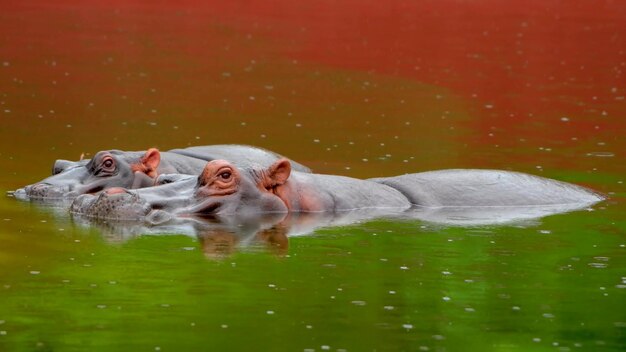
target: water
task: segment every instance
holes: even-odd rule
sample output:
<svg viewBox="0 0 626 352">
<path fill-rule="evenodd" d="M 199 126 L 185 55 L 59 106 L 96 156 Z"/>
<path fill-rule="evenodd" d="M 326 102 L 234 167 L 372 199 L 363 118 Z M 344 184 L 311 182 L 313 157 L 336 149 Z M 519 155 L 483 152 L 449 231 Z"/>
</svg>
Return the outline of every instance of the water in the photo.
<svg viewBox="0 0 626 352">
<path fill-rule="evenodd" d="M 383 219 L 320 229 L 282 241 L 279 228 L 253 238 L 229 236 L 228 232 L 148 234 L 92 225 L 68 217 L 64 210 L 0 197 L 0 351 L 8 350 L 314 350 L 318 351 L 473 350 L 576 350 L 619 351 L 625 349 L 626 229 L 624 139 L 626 107 L 623 71 L 626 64 L 626 9 L 619 3 L 574 1 L 567 4 L 424 3 L 322 2 L 193 5 L 184 3 L 153 5 L 118 1 L 106 6 L 69 1 L 56 5 L 39 2 L 6 5 L 0 16 L 0 191 L 5 192 L 46 177 L 55 159 L 76 159 L 103 149 L 143 150 L 151 146 L 166 149 L 202 144 L 241 143 L 258 145 L 284 154 L 320 172 L 363 178 L 458 167 L 516 170 L 589 186 L 611 197 L 588 210 L 501 225 L 447 226 L 426 221 Z M 269 238 L 282 245 L 268 245 Z"/>
</svg>

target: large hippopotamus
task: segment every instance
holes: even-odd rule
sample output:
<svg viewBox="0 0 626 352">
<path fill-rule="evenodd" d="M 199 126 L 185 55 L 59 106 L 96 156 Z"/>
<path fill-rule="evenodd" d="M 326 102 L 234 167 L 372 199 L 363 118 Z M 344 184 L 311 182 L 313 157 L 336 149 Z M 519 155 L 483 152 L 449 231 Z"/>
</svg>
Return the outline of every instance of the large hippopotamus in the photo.
<svg viewBox="0 0 626 352">
<path fill-rule="evenodd" d="M 247 168 L 254 165 L 269 166 L 274 162 L 282 158 L 279 154 L 260 148 L 241 145 L 211 145 L 169 150 L 165 153 L 153 148 L 146 151 L 132 152 L 116 150 L 100 151 L 91 159 L 75 162 L 63 160 L 58 160 L 53 164 L 52 176 L 16 191 L 15 195 L 19 198 L 26 199 L 47 199 L 70 198 L 87 193 L 95 193 L 111 187 L 121 187 L 134 189 L 152 186 L 159 175 L 165 173 L 196 174 L 200 173 L 208 161 L 219 159 L 229 159 L 237 166 Z M 295 169 L 304 172 L 310 172 L 309 168 L 292 161 Z"/>
<path fill-rule="evenodd" d="M 198 177 L 175 176 L 169 181 L 165 175 L 162 183 L 174 182 L 156 187 L 134 190 L 113 187 L 97 196 L 85 195 L 77 198 L 71 206 L 71 213 L 102 219 L 144 220 L 152 224 L 161 224 L 174 218 L 189 217 L 215 217 L 258 213 L 343 212 L 358 210 L 368 210 L 378 213 L 405 213 L 411 208 L 497 208 L 501 209 L 538 207 L 551 208 L 556 212 L 575 209 L 593 204 L 604 199 L 601 195 L 582 187 L 541 177 L 521 173 L 495 170 L 444 170 L 365 180 L 339 176 L 304 173 L 292 169 L 292 163 L 286 159 L 281 159 L 266 167 L 242 168 L 227 160 L 215 160 L 208 162 Z"/>
</svg>

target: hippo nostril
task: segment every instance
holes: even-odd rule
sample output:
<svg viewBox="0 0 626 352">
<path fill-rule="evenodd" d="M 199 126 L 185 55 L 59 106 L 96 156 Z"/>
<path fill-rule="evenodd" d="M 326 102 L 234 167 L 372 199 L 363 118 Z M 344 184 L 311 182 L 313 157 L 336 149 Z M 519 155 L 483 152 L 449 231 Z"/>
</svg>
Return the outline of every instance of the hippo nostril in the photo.
<svg viewBox="0 0 626 352">
<path fill-rule="evenodd" d="M 111 195 L 123 193 L 127 193 L 126 189 L 119 187 L 114 187 L 106 190 L 105 192 L 107 195 Z"/>
</svg>

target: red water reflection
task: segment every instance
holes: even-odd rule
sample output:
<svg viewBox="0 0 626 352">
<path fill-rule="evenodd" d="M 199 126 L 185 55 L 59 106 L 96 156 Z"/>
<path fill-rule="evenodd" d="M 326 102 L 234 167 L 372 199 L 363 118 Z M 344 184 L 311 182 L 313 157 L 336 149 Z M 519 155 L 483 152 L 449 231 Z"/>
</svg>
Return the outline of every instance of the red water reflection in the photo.
<svg viewBox="0 0 626 352">
<path fill-rule="evenodd" d="M 27 71 L 28 83 L 59 97 L 52 89 L 57 80 L 83 85 L 100 93 L 116 90 L 116 94 L 134 94 L 136 90 L 132 83 L 140 74 L 142 65 L 163 74 L 155 79 L 154 86 L 173 88 L 169 92 L 200 102 L 207 98 L 198 94 L 199 78 L 220 76 L 225 61 L 271 61 L 277 58 L 400 77 L 447 88 L 469 101 L 472 119 L 468 127 L 475 133 L 467 137 L 470 143 L 514 144 L 518 140 L 552 140 L 591 139 L 600 134 L 603 140 L 616 140 L 625 130 L 625 115 L 626 25 L 626 3 L 622 1 L 494 1 L 418 1 L 328 0 L 235 2 L 225 1 L 104 1 L 36 1 L 5 4 L 0 27 L 2 35 L 1 59 Z M 119 68 L 133 68 L 135 76 L 120 75 Z M 132 82 L 121 93 L 117 84 L 121 79 Z M 63 78 L 63 71 L 73 65 L 72 75 Z M 48 69 L 58 62 L 62 66 L 56 72 Z M 47 66 L 33 65 L 33 60 L 43 60 Z M 252 38 L 261 40 L 243 43 Z"/>
<path fill-rule="evenodd" d="M 262 28 L 283 44 L 283 53 L 300 59 L 346 68 L 364 70 L 405 77 L 450 88 L 468 98 L 475 99 L 478 119 L 474 121 L 476 128 L 488 130 L 541 120 L 547 129 L 543 134 L 539 128 L 537 138 L 569 138 L 574 135 L 584 138 L 600 129 L 624 129 L 624 119 L 617 118 L 626 111 L 624 106 L 626 58 L 626 3 L 614 1 L 358 1 L 275 2 L 255 4 L 221 5 L 220 11 L 247 29 Z M 506 143 L 507 137 L 499 142 Z"/>
</svg>

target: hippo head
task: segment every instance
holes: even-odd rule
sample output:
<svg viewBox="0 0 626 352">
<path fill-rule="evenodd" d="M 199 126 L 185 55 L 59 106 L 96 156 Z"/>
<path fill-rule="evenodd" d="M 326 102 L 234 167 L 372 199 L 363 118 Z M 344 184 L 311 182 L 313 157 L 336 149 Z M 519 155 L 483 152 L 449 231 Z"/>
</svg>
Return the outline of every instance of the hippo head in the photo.
<svg viewBox="0 0 626 352">
<path fill-rule="evenodd" d="M 120 188 L 111 188 L 97 195 L 85 194 L 75 199 L 71 207 L 71 212 L 76 215 L 99 219 L 124 220 L 137 220 L 142 219 L 152 224 L 159 224 L 169 220 L 173 217 L 198 217 L 211 218 L 223 215 L 235 215 L 242 216 L 259 213 L 288 213 L 287 205 L 278 194 L 279 186 L 285 183 L 291 172 L 290 162 L 286 159 L 281 159 L 267 168 L 241 169 L 224 160 L 215 160 L 208 162 L 199 177 L 183 176 L 161 176 L 158 180 L 161 184 L 155 187 L 132 190 Z"/>
<path fill-rule="evenodd" d="M 277 193 L 277 187 L 284 184 L 287 180 L 291 172 L 290 162 L 286 159 L 280 159 L 266 169 L 255 168 L 244 170 L 239 169 L 229 162 L 224 160 L 216 160 L 208 162 L 198 179 L 192 205 L 183 210 L 184 213 L 207 216 L 232 214 L 251 213 L 288 212 L 288 208 L 285 203 Z"/>
<path fill-rule="evenodd" d="M 116 150 L 99 152 L 90 160 L 74 162 L 63 160 L 57 160 L 53 166 L 52 175 L 38 183 L 27 186 L 15 193 L 24 193 L 26 197 L 33 199 L 47 199 L 72 198 L 82 194 L 93 193 L 112 187 L 140 188 L 153 185 L 157 175 L 157 171 L 160 161 L 160 152 L 153 148 L 145 152 L 125 152 Z"/>
</svg>

